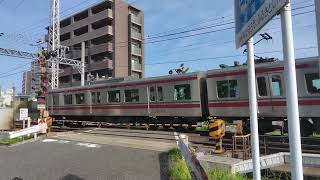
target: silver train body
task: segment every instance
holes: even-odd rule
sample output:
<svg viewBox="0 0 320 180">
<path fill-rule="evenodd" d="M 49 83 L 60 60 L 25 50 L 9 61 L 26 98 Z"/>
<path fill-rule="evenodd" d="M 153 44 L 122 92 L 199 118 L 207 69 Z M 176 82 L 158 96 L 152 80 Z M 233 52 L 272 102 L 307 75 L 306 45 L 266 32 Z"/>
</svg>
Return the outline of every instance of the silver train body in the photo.
<svg viewBox="0 0 320 180">
<path fill-rule="evenodd" d="M 174 75 L 136 80 L 116 82 L 109 82 L 104 84 L 80 87 L 67 88 L 49 91 L 48 99 L 48 109 L 52 117 L 59 118 L 110 121 L 142 121 L 147 122 L 153 121 L 157 123 L 192 123 L 203 121 L 209 116 L 221 118 L 228 120 L 247 120 L 249 117 L 249 102 L 247 73 L 246 66 L 237 66 L 203 72 L 198 72 L 179 75 Z M 272 120 L 282 120 L 286 119 L 286 92 L 284 68 L 284 63 L 281 61 L 268 63 L 256 64 L 256 68 L 258 107 L 260 121 L 265 127 L 270 126 Z M 319 62 L 319 58 L 307 58 L 305 59 L 297 59 L 296 63 L 299 103 L 299 111 L 303 126 L 309 127 L 315 125 L 319 130 L 320 104 L 320 93 Z"/>
</svg>

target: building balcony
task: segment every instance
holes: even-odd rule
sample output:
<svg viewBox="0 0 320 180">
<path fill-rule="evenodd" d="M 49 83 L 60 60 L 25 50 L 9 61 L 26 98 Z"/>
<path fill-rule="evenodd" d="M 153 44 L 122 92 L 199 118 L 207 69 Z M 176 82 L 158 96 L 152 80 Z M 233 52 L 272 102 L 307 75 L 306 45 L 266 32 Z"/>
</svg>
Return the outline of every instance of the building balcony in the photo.
<svg viewBox="0 0 320 180">
<path fill-rule="evenodd" d="M 142 25 L 142 21 L 141 18 L 138 17 L 132 14 L 131 15 L 131 22 L 141 26 Z"/>
<path fill-rule="evenodd" d="M 91 24 L 103 19 L 107 18 L 112 19 L 113 19 L 113 10 L 111 9 L 107 9 L 105 10 L 100 12 L 96 14 L 89 15 L 88 17 L 78 21 L 71 23 L 71 25 L 64 27 L 63 27 L 59 30 L 61 31 L 60 34 L 64 34 L 70 32 L 71 32 L 84 26 L 85 25 Z"/>
<path fill-rule="evenodd" d="M 105 69 L 113 69 L 113 61 L 108 59 L 103 59 L 105 60 L 94 62 L 93 62 L 88 66 L 86 67 L 91 71 L 93 71 Z"/>
<path fill-rule="evenodd" d="M 104 35 L 113 35 L 113 27 L 111 26 L 105 26 L 105 27 L 97 29 L 98 30 L 92 30 L 91 32 L 85 33 L 79 36 L 75 36 L 71 39 L 61 42 L 62 45 L 67 46 L 72 46 L 79 43 L 100 37 Z"/>
<path fill-rule="evenodd" d="M 143 49 L 139 48 L 133 46 L 131 50 L 131 53 L 134 55 L 138 56 L 142 56 L 142 50 Z"/>
<path fill-rule="evenodd" d="M 142 65 L 140 64 L 132 64 L 132 71 L 135 71 L 142 72 Z"/>
<path fill-rule="evenodd" d="M 90 50 L 90 54 L 91 56 L 97 54 L 105 52 L 113 52 L 113 45 L 110 41 L 109 43 L 105 43 L 97 45 L 93 45 L 89 50 Z M 77 49 L 76 49 L 71 52 L 73 53 L 67 54 L 68 59 L 69 58 L 74 59 L 80 59 L 81 57 L 81 50 Z M 88 53 L 88 48 L 86 48 L 85 53 L 86 56 L 88 56 L 89 52 Z"/>
<path fill-rule="evenodd" d="M 141 41 L 142 39 L 142 34 L 138 32 L 131 30 L 131 37 L 137 40 Z"/>
</svg>

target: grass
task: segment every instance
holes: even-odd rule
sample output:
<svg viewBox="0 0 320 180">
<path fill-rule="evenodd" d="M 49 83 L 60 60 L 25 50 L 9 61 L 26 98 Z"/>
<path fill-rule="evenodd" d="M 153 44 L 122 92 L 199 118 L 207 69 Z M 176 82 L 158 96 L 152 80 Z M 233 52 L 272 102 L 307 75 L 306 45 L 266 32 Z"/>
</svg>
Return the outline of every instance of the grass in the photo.
<svg viewBox="0 0 320 180">
<path fill-rule="evenodd" d="M 247 177 L 235 174 L 232 174 L 230 171 L 221 169 L 212 169 L 207 172 L 208 178 L 210 180 L 250 180 L 250 178 L 247 178 Z"/>
<path fill-rule="evenodd" d="M 196 126 L 196 131 L 208 131 L 208 126 L 209 122 L 207 121 L 201 123 L 199 123 L 197 128 Z"/>
<path fill-rule="evenodd" d="M 168 175 L 170 179 L 171 180 L 191 180 L 192 178 L 190 174 L 187 166 L 184 160 L 183 160 L 181 151 L 177 148 L 174 148 L 168 152 L 169 165 L 168 170 Z"/>
<path fill-rule="evenodd" d="M 23 141 L 23 138 L 21 137 L 17 138 L 9 139 L 0 139 L 0 144 L 4 144 L 8 145 L 17 143 Z"/>
</svg>

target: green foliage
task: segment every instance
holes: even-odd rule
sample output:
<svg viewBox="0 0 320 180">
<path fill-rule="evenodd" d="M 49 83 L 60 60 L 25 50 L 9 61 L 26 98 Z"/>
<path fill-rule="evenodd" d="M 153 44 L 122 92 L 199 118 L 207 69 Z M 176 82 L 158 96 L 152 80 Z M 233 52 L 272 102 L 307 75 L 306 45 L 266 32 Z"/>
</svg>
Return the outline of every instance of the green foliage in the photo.
<svg viewBox="0 0 320 180">
<path fill-rule="evenodd" d="M 170 178 L 170 180 L 190 180 L 192 179 L 187 166 L 184 160 L 183 160 L 181 151 L 178 148 L 174 148 L 168 152 L 169 163 L 168 174 Z"/>
<path fill-rule="evenodd" d="M 208 121 L 204 121 L 206 122 L 202 122 L 199 127 L 199 124 L 197 128 L 196 126 L 196 131 L 208 131 L 208 125 L 211 123 Z"/>
<path fill-rule="evenodd" d="M 0 139 L 0 144 L 6 144 L 7 145 L 17 143 L 22 141 L 23 140 L 20 136 L 19 138 L 7 139 Z"/>
<path fill-rule="evenodd" d="M 213 170 L 209 170 L 207 174 L 208 175 L 208 179 L 211 180 L 250 180 L 250 179 L 244 176 L 239 175 L 235 174 L 232 174 L 230 171 L 221 169 L 211 169 Z"/>
<path fill-rule="evenodd" d="M 16 111 L 18 113 L 19 113 L 21 108 L 29 108 L 30 104 L 28 101 L 21 101 L 19 105 L 17 106 Z"/>
</svg>

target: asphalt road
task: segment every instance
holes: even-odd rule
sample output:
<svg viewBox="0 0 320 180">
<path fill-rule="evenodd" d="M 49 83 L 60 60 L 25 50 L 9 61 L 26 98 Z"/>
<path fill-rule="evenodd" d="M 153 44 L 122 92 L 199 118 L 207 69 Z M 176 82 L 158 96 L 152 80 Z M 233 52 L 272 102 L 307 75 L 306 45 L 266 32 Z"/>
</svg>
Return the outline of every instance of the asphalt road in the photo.
<svg viewBox="0 0 320 180">
<path fill-rule="evenodd" d="M 72 141 L 55 139 L 46 139 L 10 147 L 0 146 L 0 179 L 7 180 L 15 179 L 32 180 L 158 180 L 169 179 L 166 175 L 167 159 L 165 152 L 154 151 L 150 150 L 125 147 L 103 144 L 99 144 L 81 143 L 76 141 Z"/>
</svg>

